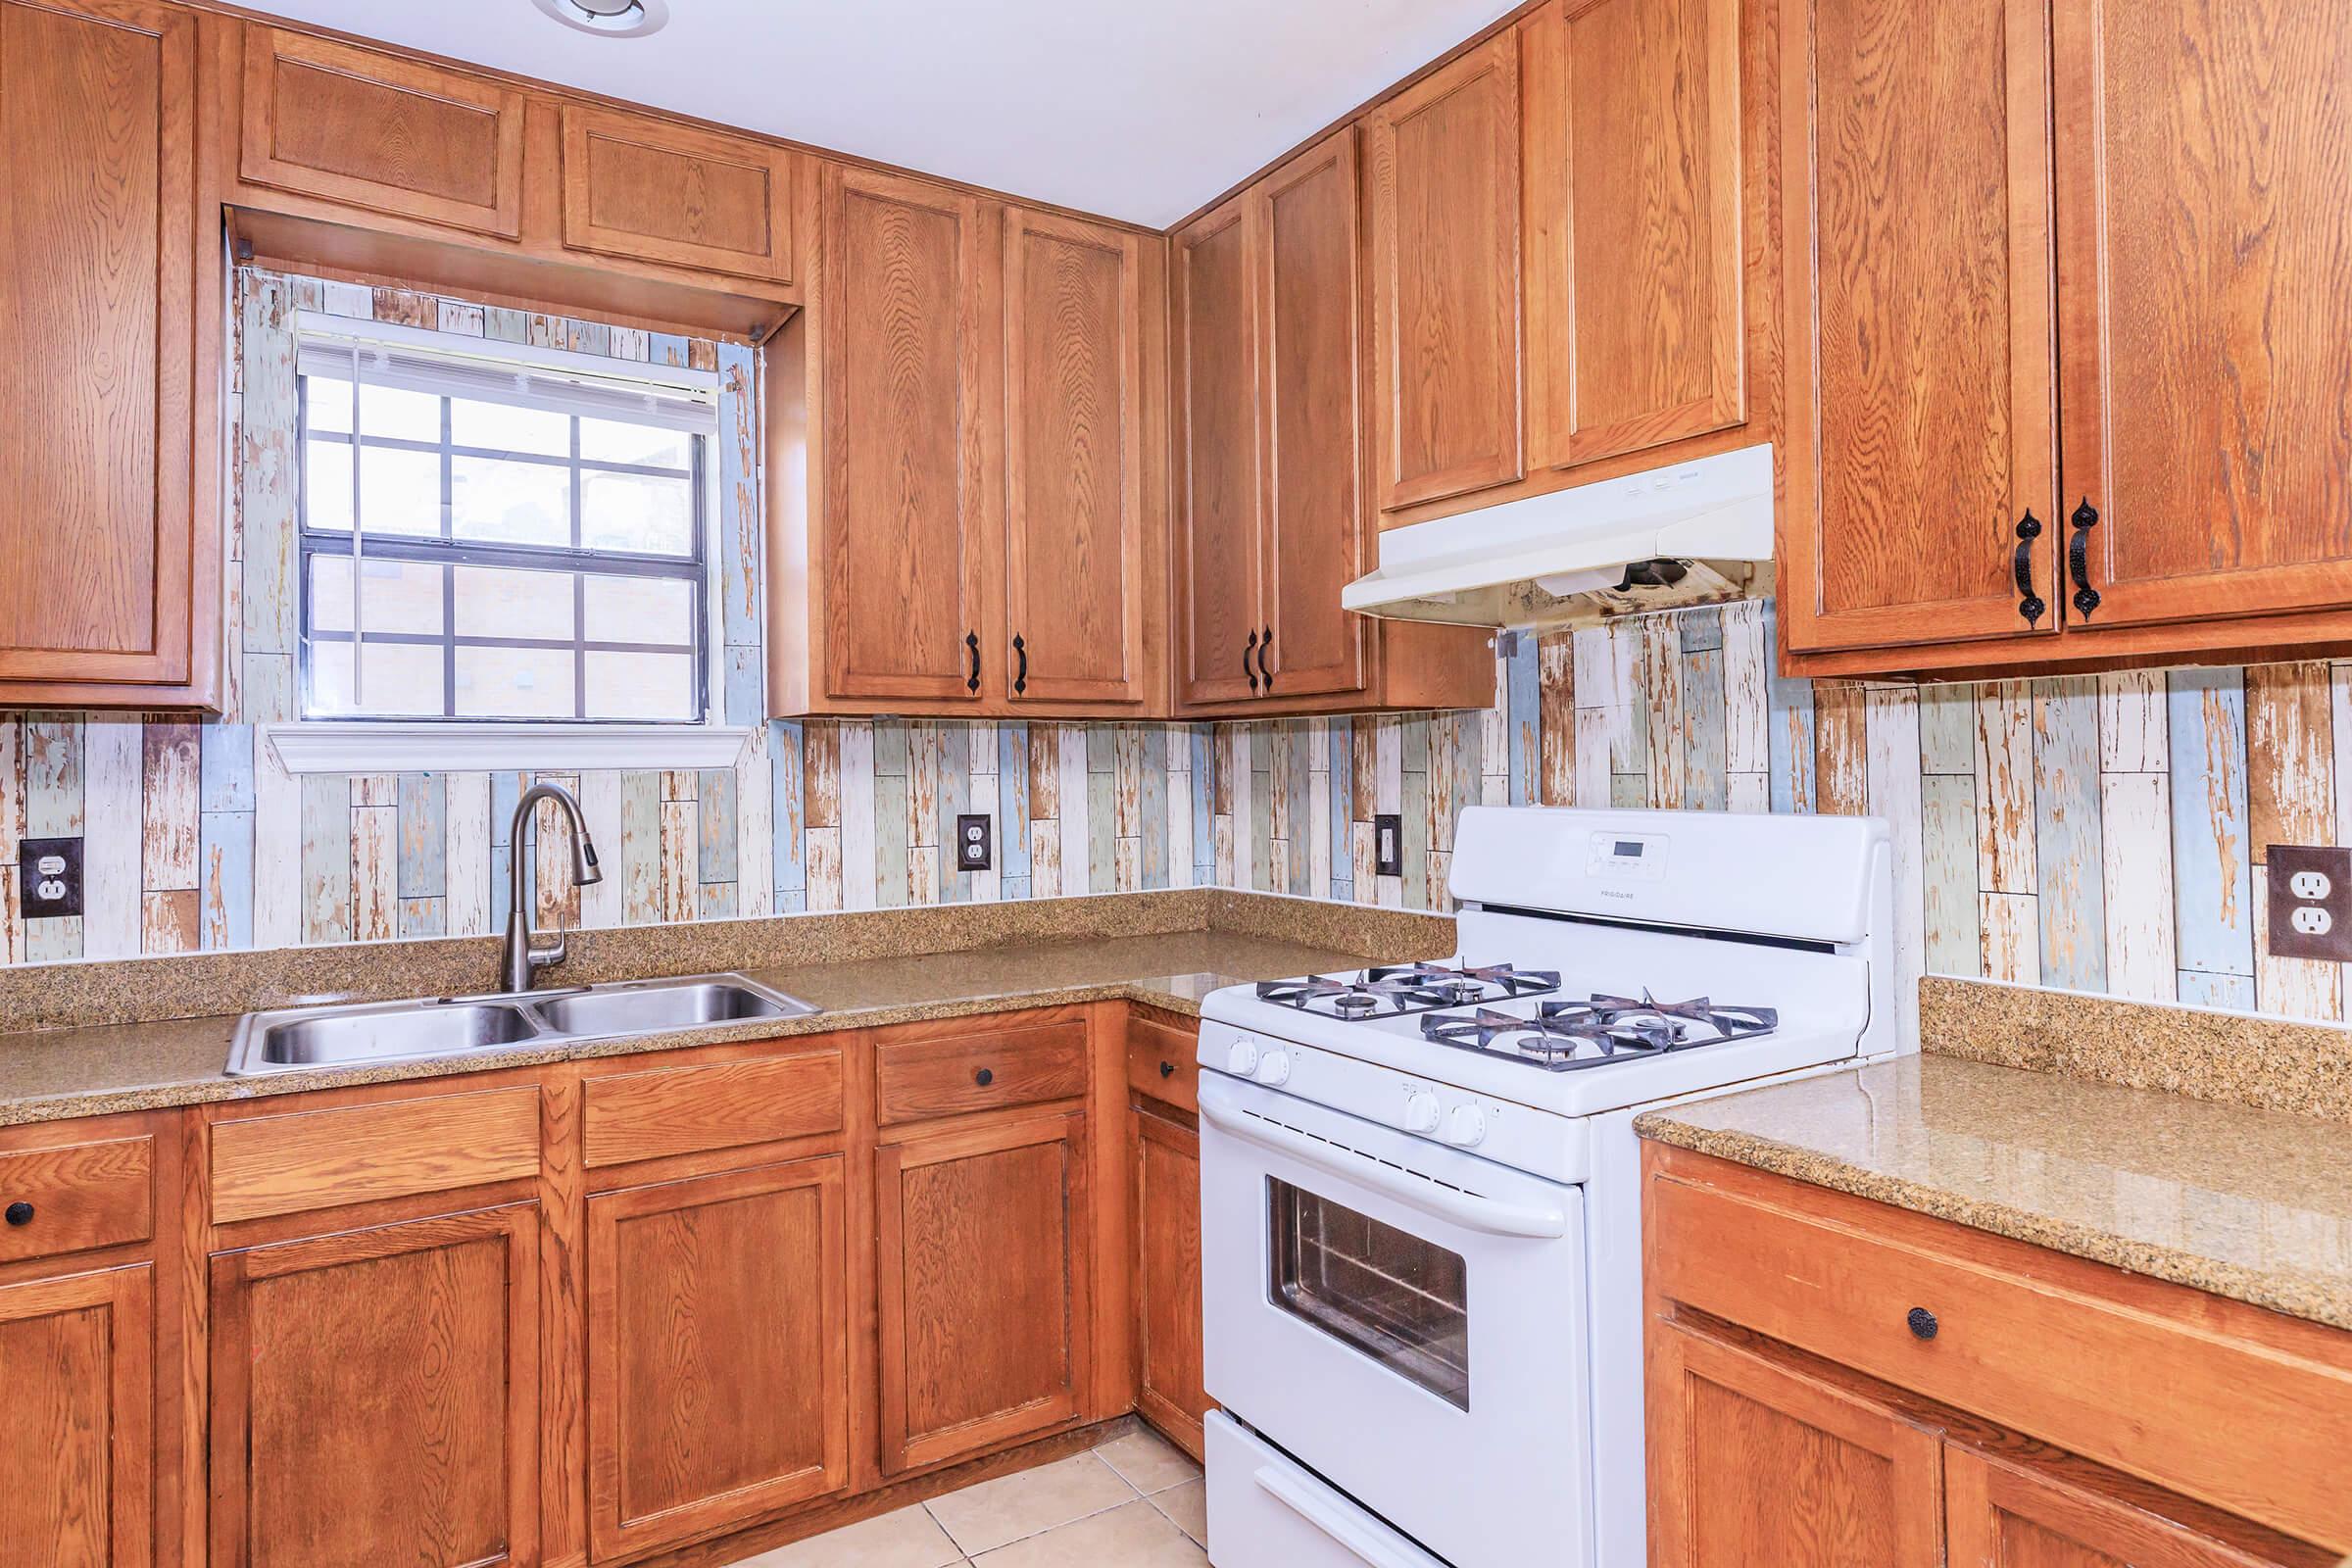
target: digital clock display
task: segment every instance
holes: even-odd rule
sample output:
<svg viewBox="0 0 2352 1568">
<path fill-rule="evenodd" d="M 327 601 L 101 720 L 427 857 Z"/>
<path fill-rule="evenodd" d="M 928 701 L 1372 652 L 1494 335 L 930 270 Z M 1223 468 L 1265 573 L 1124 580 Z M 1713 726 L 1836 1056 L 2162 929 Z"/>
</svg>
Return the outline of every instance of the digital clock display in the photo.
<svg viewBox="0 0 2352 1568">
<path fill-rule="evenodd" d="M 1617 841 L 1614 846 L 1614 855 L 1620 858 L 1638 858 L 1643 854 L 1643 844 L 1640 841 Z"/>
</svg>

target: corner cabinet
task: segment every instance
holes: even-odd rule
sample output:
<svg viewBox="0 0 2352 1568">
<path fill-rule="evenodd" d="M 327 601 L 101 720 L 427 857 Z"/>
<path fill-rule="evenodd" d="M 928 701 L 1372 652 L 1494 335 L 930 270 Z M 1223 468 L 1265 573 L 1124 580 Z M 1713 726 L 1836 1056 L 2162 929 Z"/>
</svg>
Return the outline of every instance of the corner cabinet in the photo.
<svg viewBox="0 0 2352 1568">
<path fill-rule="evenodd" d="M 153 709 L 216 706 L 220 667 L 220 247 L 218 198 L 212 195 L 197 12 L 137 0 L 0 0 L 0 469 L 10 493 L 0 519 L 0 705 Z"/>
<path fill-rule="evenodd" d="M 1365 469 L 1361 182 L 1356 130 L 1351 125 L 1303 152 L 1173 235 L 1169 260 L 1174 375 L 1176 703 L 1181 711 L 1235 715 L 1390 707 L 1474 707 L 1492 702 L 1493 670 L 1486 634 L 1471 629 L 1370 620 L 1339 609 L 1340 590 L 1369 567 Z"/>
<path fill-rule="evenodd" d="M 2352 62 L 2352 16 L 2332 7 L 2115 7 L 2092 0 L 1978 0 L 1935 6 L 1907 2 L 1867 28 L 1826 4 L 1793 4 L 1784 32 L 1792 133 L 1783 151 L 1790 207 L 1788 326 L 1792 409 L 1779 574 L 1788 663 L 1800 673 L 1926 673 L 2322 652 L 2352 647 L 2352 451 L 2343 437 L 2343 389 L 2352 374 L 2352 217 L 2338 189 L 2352 113 L 2339 85 Z M 1925 53 L 1894 41 L 1932 24 L 1950 47 Z"/>
</svg>

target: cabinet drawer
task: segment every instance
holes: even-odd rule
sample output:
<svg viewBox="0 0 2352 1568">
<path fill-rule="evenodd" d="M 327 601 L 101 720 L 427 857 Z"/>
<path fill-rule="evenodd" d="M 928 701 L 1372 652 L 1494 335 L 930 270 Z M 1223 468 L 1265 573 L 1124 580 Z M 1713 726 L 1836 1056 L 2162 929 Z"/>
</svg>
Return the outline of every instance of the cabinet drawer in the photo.
<svg viewBox="0 0 2352 1568">
<path fill-rule="evenodd" d="M 883 1125 L 1079 1097 L 1088 1083 L 1087 1025 L 1081 1020 L 980 1031 L 947 1038 L 880 1045 L 877 1052 L 877 1107 Z"/>
<path fill-rule="evenodd" d="M 527 1085 L 504 1089 L 427 1097 L 218 1122 L 211 1136 L 212 1218 L 219 1224 L 535 1177 L 539 1168 L 539 1090 Z"/>
<path fill-rule="evenodd" d="M 621 1074 L 588 1080 L 584 1086 L 584 1160 L 590 1169 L 663 1156 L 814 1136 L 840 1130 L 844 1124 L 843 1064 L 838 1051 L 775 1059 L 730 1061 Z"/>
<path fill-rule="evenodd" d="M 2342 1486 L 2342 1455 L 2352 1447 L 2352 1337 L 1884 1205 L 1676 1152 L 1652 1165 L 1647 1217 L 1657 1294 L 2304 1539 L 2352 1548 L 2352 1493 Z M 2224 1412 L 2230 1440 L 2213 1441 Z"/>
<path fill-rule="evenodd" d="M 143 1242 L 153 1235 L 153 1139 L 142 1137 L 75 1144 L 0 1154 L 0 1209 L 9 1217 L 0 1226 L 0 1263 Z"/>
<path fill-rule="evenodd" d="M 1137 1014 L 1130 1017 L 1127 1027 L 1127 1077 L 1131 1089 L 1142 1097 L 1198 1114 L 1198 1035 L 1157 1019 Z"/>
</svg>

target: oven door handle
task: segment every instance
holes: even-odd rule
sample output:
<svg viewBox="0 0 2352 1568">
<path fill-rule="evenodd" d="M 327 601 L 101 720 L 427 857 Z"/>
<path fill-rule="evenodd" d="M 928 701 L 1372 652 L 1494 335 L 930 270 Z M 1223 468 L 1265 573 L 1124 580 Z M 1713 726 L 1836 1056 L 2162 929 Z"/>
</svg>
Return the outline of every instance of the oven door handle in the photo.
<svg viewBox="0 0 2352 1568">
<path fill-rule="evenodd" d="M 1289 1156 L 1436 1217 L 1480 1233 L 1524 1239 L 1558 1239 L 1567 1235 L 1568 1217 L 1560 1208 L 1517 1204 L 1478 1196 L 1419 1178 L 1367 1159 L 1341 1164 L 1332 1158 L 1328 1144 L 1256 1117 L 1234 1113 L 1203 1095 L 1199 1107 L 1201 1118 L 1228 1135 Z"/>
<path fill-rule="evenodd" d="M 1370 1568 L 1427 1568 L 1432 1559 L 1420 1556 L 1410 1557 L 1383 1542 L 1297 1479 L 1272 1466 L 1263 1466 L 1254 1471 L 1253 1482 L 1265 1493 Z"/>
</svg>

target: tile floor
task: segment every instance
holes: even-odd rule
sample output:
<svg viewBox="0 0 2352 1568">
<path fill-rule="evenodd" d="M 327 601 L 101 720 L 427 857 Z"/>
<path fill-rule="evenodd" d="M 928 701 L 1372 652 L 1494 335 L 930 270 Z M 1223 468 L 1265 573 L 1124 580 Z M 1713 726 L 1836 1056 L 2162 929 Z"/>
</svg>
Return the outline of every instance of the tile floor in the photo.
<svg viewBox="0 0 2352 1568">
<path fill-rule="evenodd" d="M 989 1481 L 744 1560 L 734 1568 L 1205 1568 L 1205 1501 L 1200 1467 L 1154 1433 L 1139 1430 L 1063 1460 Z"/>
</svg>

